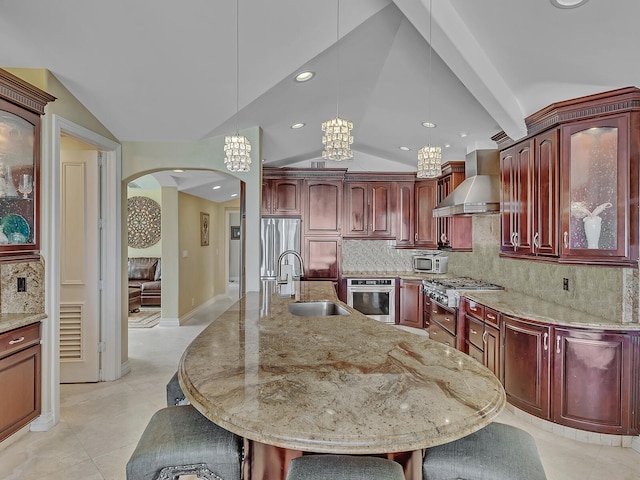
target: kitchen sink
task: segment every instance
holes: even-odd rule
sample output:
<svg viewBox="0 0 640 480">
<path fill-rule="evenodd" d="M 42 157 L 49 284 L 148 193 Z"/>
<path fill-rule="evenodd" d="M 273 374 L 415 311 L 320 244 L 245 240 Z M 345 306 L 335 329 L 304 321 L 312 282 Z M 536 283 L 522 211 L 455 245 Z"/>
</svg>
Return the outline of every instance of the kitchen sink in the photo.
<svg viewBox="0 0 640 480">
<path fill-rule="evenodd" d="M 314 302 L 299 302 L 289 303 L 288 308 L 290 313 L 297 316 L 308 317 L 335 316 L 336 315 L 351 315 L 348 310 L 341 306 L 329 301 L 316 301 Z"/>
</svg>

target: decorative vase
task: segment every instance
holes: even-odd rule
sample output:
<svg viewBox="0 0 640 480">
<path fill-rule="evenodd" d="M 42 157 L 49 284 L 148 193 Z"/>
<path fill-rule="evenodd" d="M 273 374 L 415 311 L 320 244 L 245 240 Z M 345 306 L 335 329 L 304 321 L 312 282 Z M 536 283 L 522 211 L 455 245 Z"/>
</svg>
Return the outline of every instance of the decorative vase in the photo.
<svg viewBox="0 0 640 480">
<path fill-rule="evenodd" d="M 601 225 L 602 221 L 601 217 L 597 216 L 587 216 L 583 218 L 584 226 L 585 233 L 587 241 L 588 249 L 597 249 L 599 245 L 599 241 L 601 230 Z"/>
</svg>

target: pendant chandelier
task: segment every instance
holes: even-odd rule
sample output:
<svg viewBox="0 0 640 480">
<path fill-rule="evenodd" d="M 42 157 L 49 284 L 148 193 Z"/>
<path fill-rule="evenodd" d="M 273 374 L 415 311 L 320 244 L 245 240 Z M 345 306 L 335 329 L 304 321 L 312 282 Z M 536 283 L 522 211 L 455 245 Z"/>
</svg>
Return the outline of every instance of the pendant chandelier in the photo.
<svg viewBox="0 0 640 480">
<path fill-rule="evenodd" d="M 225 136 L 224 146 L 225 158 L 224 162 L 227 169 L 232 172 L 248 172 L 250 169 L 251 159 L 250 155 L 251 149 L 251 145 L 249 141 L 246 137 L 239 134 L 237 118 L 239 110 L 239 0 L 236 0 L 236 131 L 235 135 Z"/>
<path fill-rule="evenodd" d="M 336 117 L 322 123 L 322 129 L 324 133 L 322 140 L 324 146 L 321 158 L 336 161 L 348 160 L 353 158 L 353 153 L 350 147 L 353 142 L 353 137 L 351 134 L 353 127 L 353 122 L 344 119 L 339 116 L 339 71 L 340 67 L 339 46 L 340 35 L 339 34 L 339 21 L 340 5 L 339 0 L 337 0 L 337 30 L 336 55 L 337 59 L 336 78 L 337 102 Z"/>
<path fill-rule="evenodd" d="M 417 178 L 435 178 L 440 177 L 442 173 L 441 164 L 441 160 L 442 156 L 440 147 L 431 146 L 431 133 L 429 133 L 429 144 L 423 147 L 418 150 Z M 432 0 L 429 1 L 429 46 L 428 69 L 428 106 L 430 111 L 431 105 L 432 73 Z M 431 128 L 436 127 L 433 123 Z M 429 111 L 430 116 L 433 112 Z"/>
</svg>

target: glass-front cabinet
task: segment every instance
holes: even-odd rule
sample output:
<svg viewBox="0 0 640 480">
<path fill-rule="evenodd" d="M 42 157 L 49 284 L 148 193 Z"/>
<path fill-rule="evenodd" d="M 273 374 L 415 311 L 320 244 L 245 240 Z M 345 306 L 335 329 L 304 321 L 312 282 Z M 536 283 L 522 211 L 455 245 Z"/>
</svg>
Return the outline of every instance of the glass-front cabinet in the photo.
<svg viewBox="0 0 640 480">
<path fill-rule="evenodd" d="M 629 184 L 630 178 L 628 141 L 629 123 L 628 114 L 597 120 L 590 120 L 571 124 L 561 127 L 563 161 L 561 167 L 562 186 L 561 191 L 562 220 L 561 225 L 561 255 L 566 258 L 576 257 L 608 260 L 628 258 L 629 201 L 630 195 Z"/>
<path fill-rule="evenodd" d="M 39 252 L 39 220 L 40 128 L 40 116 L 44 111 L 44 106 L 54 98 L 3 70 L 0 71 L 0 254 L 27 254 Z"/>
</svg>

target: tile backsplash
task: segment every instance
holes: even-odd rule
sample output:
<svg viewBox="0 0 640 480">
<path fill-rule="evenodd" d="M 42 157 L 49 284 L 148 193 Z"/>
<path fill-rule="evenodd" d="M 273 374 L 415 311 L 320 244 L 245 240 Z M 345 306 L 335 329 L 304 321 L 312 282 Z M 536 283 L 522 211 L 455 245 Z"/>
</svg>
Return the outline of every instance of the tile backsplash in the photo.
<svg viewBox="0 0 640 480">
<path fill-rule="evenodd" d="M 471 277 L 502 285 L 511 290 L 527 294 L 543 300 L 595 315 L 605 319 L 623 322 L 638 322 L 638 306 L 639 286 L 637 269 L 614 267 L 597 267 L 570 265 L 503 258 L 499 258 L 500 228 L 498 215 L 473 216 L 473 252 L 449 252 L 449 274 Z M 343 254 L 343 272 L 411 272 L 411 257 L 418 251 L 395 249 L 391 241 L 344 240 L 342 248 Z M 566 277 L 569 281 L 569 291 L 563 290 L 563 281 Z"/>
</svg>

